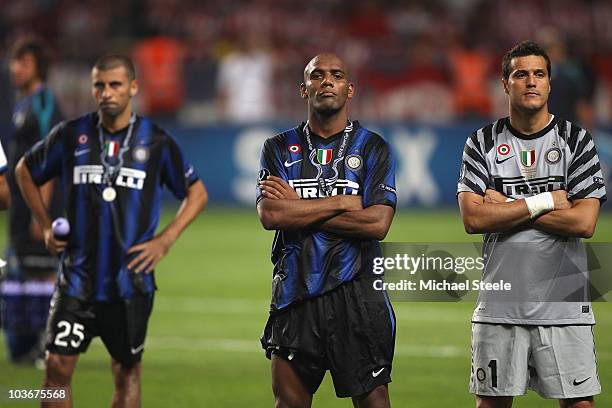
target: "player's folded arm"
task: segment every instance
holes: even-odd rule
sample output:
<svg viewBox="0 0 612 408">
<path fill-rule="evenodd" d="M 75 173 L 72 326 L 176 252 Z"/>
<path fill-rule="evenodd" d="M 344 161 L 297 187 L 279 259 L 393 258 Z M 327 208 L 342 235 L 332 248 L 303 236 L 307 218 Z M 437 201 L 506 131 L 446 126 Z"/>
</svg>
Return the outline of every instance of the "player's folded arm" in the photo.
<svg viewBox="0 0 612 408">
<path fill-rule="evenodd" d="M 352 238 L 382 240 L 385 238 L 389 230 L 395 211 L 392 206 L 384 204 L 376 204 L 359 211 L 349 211 L 335 216 L 321 223 L 318 228 L 325 231 L 331 232 L 346 238 Z"/>
<path fill-rule="evenodd" d="M 258 201 L 257 206 L 258 215 L 263 227 L 267 230 L 294 230 L 312 226 L 314 224 L 321 222 L 346 211 L 350 211 L 356 205 L 352 201 L 360 200 L 360 196 L 345 196 L 339 195 L 331 197 L 305 200 L 299 199 L 277 199 L 263 198 Z"/>
<path fill-rule="evenodd" d="M 520 200 L 504 203 L 497 203 L 495 204 L 486 202 L 484 197 L 479 194 L 471 192 L 463 191 L 458 194 L 459 207 L 466 232 L 470 234 L 490 233 L 507 231 L 530 220 L 530 214 L 524 200 Z"/>
<path fill-rule="evenodd" d="M 587 198 L 583 199 L 577 199 L 572 201 L 572 208 L 560 210 L 555 210 L 539 217 L 533 222 L 533 226 L 538 229 L 555 234 L 568 237 L 574 237 L 589 238 L 593 236 L 598 218 L 600 206 L 600 200 L 596 198 Z"/>
</svg>

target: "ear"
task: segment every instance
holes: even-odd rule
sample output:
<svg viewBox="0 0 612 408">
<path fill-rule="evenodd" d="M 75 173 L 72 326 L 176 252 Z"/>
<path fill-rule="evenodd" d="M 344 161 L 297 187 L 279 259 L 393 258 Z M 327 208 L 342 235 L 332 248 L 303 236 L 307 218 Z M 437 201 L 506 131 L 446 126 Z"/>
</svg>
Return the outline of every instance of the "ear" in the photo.
<svg viewBox="0 0 612 408">
<path fill-rule="evenodd" d="M 139 86 L 137 80 L 132 80 L 131 82 L 129 91 L 130 97 L 133 97 L 137 95 L 138 94 Z"/>
<path fill-rule="evenodd" d="M 355 87 L 353 83 L 351 81 L 348 86 L 348 99 L 350 99 L 354 96 L 355 92 Z"/>
<path fill-rule="evenodd" d="M 508 85 L 508 81 L 506 79 L 502 78 L 502 83 L 504 90 L 505 94 L 509 94 Z"/>
<path fill-rule="evenodd" d="M 308 95 L 306 87 L 304 83 L 301 83 L 300 88 L 300 96 L 304 99 L 308 99 Z"/>
</svg>

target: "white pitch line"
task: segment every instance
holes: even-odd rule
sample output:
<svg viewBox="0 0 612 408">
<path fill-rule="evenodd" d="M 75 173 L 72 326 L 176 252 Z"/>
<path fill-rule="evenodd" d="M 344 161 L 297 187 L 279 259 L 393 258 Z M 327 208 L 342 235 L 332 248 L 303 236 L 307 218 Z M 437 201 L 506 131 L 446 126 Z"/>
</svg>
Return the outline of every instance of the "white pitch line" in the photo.
<svg viewBox="0 0 612 408">
<path fill-rule="evenodd" d="M 264 353 L 259 342 L 255 340 L 251 340 L 224 338 L 213 339 L 209 338 L 191 338 L 174 336 L 162 337 L 155 336 L 146 338 L 145 350 L 170 350 L 200 352 L 217 352 L 221 351 L 245 353 Z M 395 351 L 395 355 L 405 357 L 448 358 L 469 358 L 470 353 L 469 346 L 461 347 L 450 345 L 431 345 L 409 344 L 397 344 Z M 612 353 L 598 353 L 596 358 L 600 361 L 606 360 L 612 360 Z M 103 344 L 98 339 L 91 344 L 96 346 L 103 347 Z"/>
</svg>

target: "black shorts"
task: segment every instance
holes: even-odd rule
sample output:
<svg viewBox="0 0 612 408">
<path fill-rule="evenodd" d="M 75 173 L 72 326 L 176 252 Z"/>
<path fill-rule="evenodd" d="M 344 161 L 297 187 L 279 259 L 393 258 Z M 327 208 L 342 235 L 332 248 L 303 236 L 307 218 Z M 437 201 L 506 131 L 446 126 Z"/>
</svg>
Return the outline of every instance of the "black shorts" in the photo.
<svg viewBox="0 0 612 408">
<path fill-rule="evenodd" d="M 326 370 L 330 370 L 337 397 L 355 397 L 366 394 L 381 385 L 391 382 L 391 372 L 395 341 L 395 316 L 386 293 L 373 290 L 371 279 L 360 279 L 348 282 L 329 292 L 291 306 L 286 310 L 270 316 L 264 330 L 261 342 L 268 358 L 273 354 L 290 362 L 297 375 L 311 394 L 315 393 L 322 381 Z"/>
<path fill-rule="evenodd" d="M 65 355 L 75 355 L 86 351 L 93 337 L 99 336 L 112 357 L 126 367 L 130 367 L 140 361 L 143 353 L 148 321 L 153 305 L 153 294 L 144 296 L 137 296 L 128 300 L 121 299 L 105 302 L 89 302 L 60 294 L 56 291 L 51 302 L 51 309 L 47 325 L 46 349 L 53 353 Z"/>
</svg>

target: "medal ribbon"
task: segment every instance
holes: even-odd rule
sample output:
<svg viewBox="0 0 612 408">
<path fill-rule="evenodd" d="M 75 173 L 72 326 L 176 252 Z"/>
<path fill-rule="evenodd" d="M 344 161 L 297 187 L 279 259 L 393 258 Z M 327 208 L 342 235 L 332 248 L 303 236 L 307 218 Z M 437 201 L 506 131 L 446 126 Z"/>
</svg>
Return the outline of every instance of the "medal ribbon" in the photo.
<svg viewBox="0 0 612 408">
<path fill-rule="evenodd" d="M 334 173 L 333 177 L 326 179 L 323 176 L 323 166 L 316 161 L 317 152 L 312 143 L 308 121 L 304 126 L 303 131 L 305 135 L 309 150 L 309 158 L 311 163 L 317 170 L 316 180 L 319 185 L 319 191 L 323 197 L 330 197 L 337 182 L 339 174 L 336 166 L 344 159 L 345 151 L 350 137 L 350 133 L 353 129 L 353 123 L 349 121 L 348 125 L 345 128 L 341 144 L 338 150 L 337 158 L 332 162 L 332 169 Z"/>
<path fill-rule="evenodd" d="M 108 159 L 109 153 L 107 156 L 107 148 L 105 148 L 104 139 L 104 134 L 101 117 L 97 124 L 100 147 L 100 159 L 104 169 L 103 181 L 110 187 L 120 171 L 123 164 L 123 154 L 129 149 L 129 145 L 133 132 L 134 125 L 136 121 L 136 116 L 133 112 L 129 121 L 127 133 L 122 145 L 117 155 L 118 162 L 114 164 L 109 163 Z"/>
</svg>

